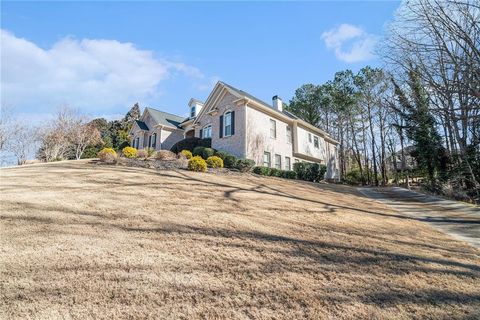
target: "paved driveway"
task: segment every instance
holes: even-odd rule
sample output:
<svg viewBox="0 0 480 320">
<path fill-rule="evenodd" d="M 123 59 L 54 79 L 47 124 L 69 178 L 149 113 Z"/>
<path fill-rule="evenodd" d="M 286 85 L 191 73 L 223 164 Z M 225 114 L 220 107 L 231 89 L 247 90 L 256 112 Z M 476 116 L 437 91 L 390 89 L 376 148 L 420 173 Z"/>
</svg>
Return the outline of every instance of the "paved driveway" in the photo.
<svg viewBox="0 0 480 320">
<path fill-rule="evenodd" d="M 388 205 L 406 217 L 424 222 L 429 224 L 444 232 L 449 234 L 458 239 L 466 242 L 476 247 L 480 248 L 480 207 L 459 202 L 442 199 L 437 197 L 429 196 L 398 187 L 393 187 L 389 188 L 358 188 L 365 196 L 375 199 Z"/>
</svg>

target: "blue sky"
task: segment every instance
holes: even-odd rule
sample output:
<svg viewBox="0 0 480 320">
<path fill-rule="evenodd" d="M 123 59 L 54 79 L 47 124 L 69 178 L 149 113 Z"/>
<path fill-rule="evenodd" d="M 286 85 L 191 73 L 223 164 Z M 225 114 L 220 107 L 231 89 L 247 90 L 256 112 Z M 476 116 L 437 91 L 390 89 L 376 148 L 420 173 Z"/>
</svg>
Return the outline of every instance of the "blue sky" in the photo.
<svg viewBox="0 0 480 320">
<path fill-rule="evenodd" d="M 382 36 L 385 25 L 393 16 L 399 2 L 222 2 L 151 2 L 2 2 L 1 19 L 2 105 L 38 119 L 64 105 L 75 107 L 92 116 L 105 115 L 111 118 L 125 113 L 133 103 L 138 101 L 142 107 L 149 106 L 178 114 L 187 114 L 187 102 L 192 96 L 204 101 L 217 80 L 225 81 L 266 101 L 277 94 L 287 101 L 292 97 L 296 88 L 305 83 L 321 83 L 332 78 L 334 72 L 348 68 L 356 70 L 366 65 L 376 65 L 380 63 L 372 51 Z"/>
</svg>

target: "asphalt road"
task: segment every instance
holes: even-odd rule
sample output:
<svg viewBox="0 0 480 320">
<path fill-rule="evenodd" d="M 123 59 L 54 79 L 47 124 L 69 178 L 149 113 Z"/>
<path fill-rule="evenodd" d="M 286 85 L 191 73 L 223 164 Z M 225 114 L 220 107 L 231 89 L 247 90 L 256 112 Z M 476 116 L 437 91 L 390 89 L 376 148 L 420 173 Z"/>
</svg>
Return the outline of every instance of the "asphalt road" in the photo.
<svg viewBox="0 0 480 320">
<path fill-rule="evenodd" d="M 439 198 L 422 194 L 402 188 L 396 187 L 389 187 L 387 188 L 358 188 L 364 195 L 388 205 L 407 218 L 413 219 L 427 223 L 457 239 L 464 241 L 480 249 L 480 207 L 459 202 Z"/>
</svg>

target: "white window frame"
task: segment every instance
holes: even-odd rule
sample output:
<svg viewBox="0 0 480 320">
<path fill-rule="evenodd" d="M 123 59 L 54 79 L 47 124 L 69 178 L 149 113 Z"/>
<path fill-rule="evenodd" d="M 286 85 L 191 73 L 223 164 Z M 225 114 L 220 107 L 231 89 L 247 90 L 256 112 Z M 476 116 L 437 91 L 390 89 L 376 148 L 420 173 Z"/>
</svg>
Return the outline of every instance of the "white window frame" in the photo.
<svg viewBox="0 0 480 320">
<path fill-rule="evenodd" d="M 232 135 L 232 112 L 230 111 L 228 111 L 224 113 L 223 122 L 223 135 L 224 137 L 228 137 Z M 229 130 L 228 134 L 227 132 L 227 127 Z M 227 124 L 227 119 L 229 120 Z M 228 115 L 228 119 L 227 117 Z"/>
<path fill-rule="evenodd" d="M 276 139 L 277 133 L 276 135 L 277 130 L 276 121 L 272 119 L 270 119 L 270 138 Z"/>
<path fill-rule="evenodd" d="M 264 151 L 263 158 L 263 166 L 267 167 L 271 167 L 271 153 L 266 151 Z M 266 157 L 268 157 L 268 161 L 266 161 Z"/>
<path fill-rule="evenodd" d="M 318 149 L 319 149 L 319 137 L 315 136 L 314 137 L 314 147 Z"/>
<path fill-rule="evenodd" d="M 211 138 L 212 136 L 212 125 L 210 124 L 206 125 L 202 130 L 202 138 Z M 208 134 L 208 135 L 206 134 L 207 132 Z"/>
<path fill-rule="evenodd" d="M 287 125 L 286 128 L 286 137 L 287 143 L 291 144 L 292 142 L 292 132 L 291 127 Z"/>
<path fill-rule="evenodd" d="M 274 164 L 276 169 L 277 169 L 281 170 L 282 168 L 282 159 L 281 155 L 277 154 L 275 154 L 275 162 Z"/>
<path fill-rule="evenodd" d="M 291 158 L 289 157 L 285 157 L 285 169 L 290 171 L 291 169 Z"/>
</svg>

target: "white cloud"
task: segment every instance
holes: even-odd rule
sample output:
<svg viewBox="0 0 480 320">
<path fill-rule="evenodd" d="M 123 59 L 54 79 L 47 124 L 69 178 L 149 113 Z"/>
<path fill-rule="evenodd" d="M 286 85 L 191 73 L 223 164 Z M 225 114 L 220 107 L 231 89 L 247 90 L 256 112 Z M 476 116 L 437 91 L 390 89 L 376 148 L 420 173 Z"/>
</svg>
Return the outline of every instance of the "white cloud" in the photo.
<svg viewBox="0 0 480 320">
<path fill-rule="evenodd" d="M 44 49 L 25 39 L 19 38 L 7 31 L 1 29 L 1 60 L 2 64 L 1 75 L 1 105 L 10 105 L 16 108 L 28 108 L 39 112 L 53 110 L 64 104 L 90 112 L 109 111 L 113 108 L 129 104 L 133 101 L 148 100 L 162 93 L 161 83 L 178 73 L 188 78 L 194 83 L 207 81 L 206 76 L 198 69 L 183 63 L 155 58 L 153 52 L 136 48 L 133 43 L 125 43 L 113 40 L 65 38 L 57 42 L 50 49 Z"/>
<path fill-rule="evenodd" d="M 337 59 L 349 63 L 364 61 L 374 58 L 373 51 L 378 40 L 377 36 L 369 34 L 359 27 L 348 24 L 342 24 L 337 27 L 322 33 L 321 37 L 324 41 L 327 48 L 333 50 Z"/>
</svg>

